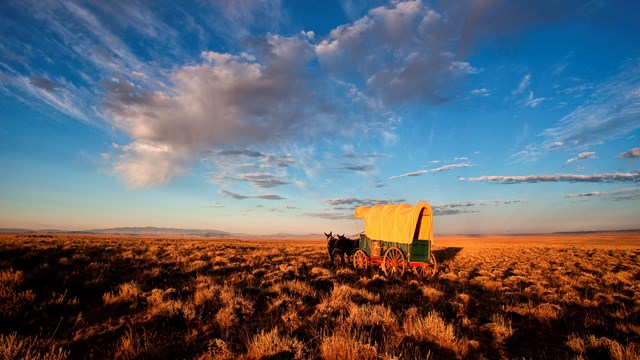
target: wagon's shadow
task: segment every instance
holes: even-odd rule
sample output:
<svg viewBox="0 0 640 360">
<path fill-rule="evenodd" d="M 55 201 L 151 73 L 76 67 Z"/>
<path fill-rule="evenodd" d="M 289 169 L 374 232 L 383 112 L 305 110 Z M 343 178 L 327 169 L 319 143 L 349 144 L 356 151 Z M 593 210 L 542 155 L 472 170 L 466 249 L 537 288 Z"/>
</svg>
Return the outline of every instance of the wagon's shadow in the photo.
<svg viewBox="0 0 640 360">
<path fill-rule="evenodd" d="M 440 263 L 454 259 L 457 254 L 464 248 L 460 247 L 448 247 L 441 249 L 433 250 L 433 252 L 437 262 Z"/>
</svg>

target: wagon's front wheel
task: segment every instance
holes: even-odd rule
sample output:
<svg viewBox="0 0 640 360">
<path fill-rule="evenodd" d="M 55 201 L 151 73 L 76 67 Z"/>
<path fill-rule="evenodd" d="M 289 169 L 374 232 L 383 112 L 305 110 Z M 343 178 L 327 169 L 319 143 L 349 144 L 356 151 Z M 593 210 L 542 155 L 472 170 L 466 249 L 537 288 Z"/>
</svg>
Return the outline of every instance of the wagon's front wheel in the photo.
<svg viewBox="0 0 640 360">
<path fill-rule="evenodd" d="M 393 277 L 399 277 L 403 275 L 405 268 L 405 257 L 401 250 L 395 247 L 392 247 L 385 252 L 383 259 L 382 265 L 382 269 L 386 276 Z"/>
<path fill-rule="evenodd" d="M 353 258 L 353 264 L 355 269 L 358 270 L 366 270 L 368 263 L 367 256 L 363 250 L 359 249 L 354 253 Z"/>
<path fill-rule="evenodd" d="M 426 278 L 433 277 L 435 274 L 437 270 L 437 265 L 435 257 L 433 253 L 431 253 L 430 256 L 430 263 L 421 263 L 420 265 L 413 268 L 416 275 L 417 275 L 422 278 Z"/>
</svg>

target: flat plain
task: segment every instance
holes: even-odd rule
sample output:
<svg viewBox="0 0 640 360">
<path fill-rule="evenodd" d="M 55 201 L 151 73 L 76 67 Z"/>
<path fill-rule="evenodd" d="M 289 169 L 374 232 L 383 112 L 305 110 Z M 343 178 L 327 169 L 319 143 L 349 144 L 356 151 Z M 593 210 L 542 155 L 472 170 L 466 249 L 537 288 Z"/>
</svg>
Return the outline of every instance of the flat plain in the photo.
<svg viewBox="0 0 640 360">
<path fill-rule="evenodd" d="M 73 359 L 96 358 L 143 359 L 168 358 L 231 359 L 530 359 L 640 359 L 640 231 L 602 233 L 501 236 L 437 236 L 433 244 L 439 270 L 433 278 L 424 280 L 406 271 L 402 278 L 387 279 L 378 267 L 357 273 L 350 264 L 330 263 L 324 239 L 219 239 L 136 237 L 98 235 L 0 234 L 0 359 Z"/>
</svg>

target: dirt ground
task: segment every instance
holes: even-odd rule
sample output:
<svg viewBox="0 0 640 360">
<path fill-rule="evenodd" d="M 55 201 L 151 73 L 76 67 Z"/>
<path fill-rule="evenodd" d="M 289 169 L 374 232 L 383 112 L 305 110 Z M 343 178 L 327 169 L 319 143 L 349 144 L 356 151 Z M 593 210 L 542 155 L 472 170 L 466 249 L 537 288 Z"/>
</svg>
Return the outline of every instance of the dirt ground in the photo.
<svg viewBox="0 0 640 360">
<path fill-rule="evenodd" d="M 281 238 L 214 239 L 32 234 L 0 234 L 0 359 L 64 359 L 103 358 L 142 359 L 173 358 L 228 359 L 403 359 L 428 358 L 509 359 L 513 358 L 554 359 L 640 359 L 640 232 L 614 232 L 604 233 L 500 236 L 439 236 L 433 243 L 439 271 L 432 278 L 424 279 L 408 271 L 400 278 L 386 278 L 378 267 L 357 272 L 350 264 L 330 264 L 324 238 L 285 239 Z"/>
</svg>

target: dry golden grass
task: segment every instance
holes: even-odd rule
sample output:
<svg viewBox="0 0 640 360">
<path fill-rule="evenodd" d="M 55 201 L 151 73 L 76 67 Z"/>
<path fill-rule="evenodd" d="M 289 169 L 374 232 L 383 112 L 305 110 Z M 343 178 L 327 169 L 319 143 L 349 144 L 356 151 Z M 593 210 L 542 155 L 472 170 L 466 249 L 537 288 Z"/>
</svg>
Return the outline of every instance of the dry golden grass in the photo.
<svg viewBox="0 0 640 360">
<path fill-rule="evenodd" d="M 330 266 L 325 241 L 268 239 L 196 239 L 29 234 L 23 235 L 0 234 L 0 359 L 151 358 L 246 359 L 436 359 L 449 358 L 640 359 L 640 234 L 629 232 L 543 236 L 437 237 L 434 251 L 440 265 L 438 274 L 426 282 L 407 272 L 401 279 L 386 279 L 377 268 L 361 273 L 339 263 Z"/>
</svg>

